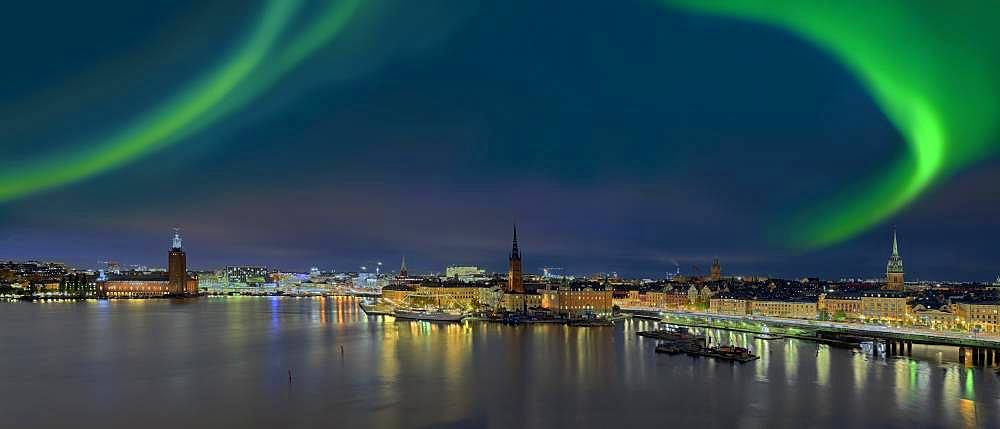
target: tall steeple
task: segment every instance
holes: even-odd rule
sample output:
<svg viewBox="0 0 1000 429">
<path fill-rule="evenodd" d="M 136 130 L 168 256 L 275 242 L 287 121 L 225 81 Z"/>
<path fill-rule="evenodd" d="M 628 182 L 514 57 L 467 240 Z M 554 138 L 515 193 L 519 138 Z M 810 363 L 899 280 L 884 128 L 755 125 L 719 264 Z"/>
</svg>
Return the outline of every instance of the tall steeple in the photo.
<svg viewBox="0 0 1000 429">
<path fill-rule="evenodd" d="M 512 250 L 510 256 L 511 260 L 516 259 L 520 260 L 520 256 L 518 246 L 517 240 L 517 236 L 516 223 L 513 228 L 513 235 Z"/>
<path fill-rule="evenodd" d="M 524 292 L 521 256 L 518 248 L 516 226 L 515 224 L 513 231 L 512 249 L 509 258 L 508 283 L 506 293 L 512 293 L 523 294 Z"/>
<path fill-rule="evenodd" d="M 892 251 L 887 263 L 886 274 L 886 289 L 893 290 L 903 290 L 904 286 L 904 275 L 903 262 L 899 252 L 897 234 L 894 226 L 892 237 Z"/>
<path fill-rule="evenodd" d="M 893 231 L 892 254 L 894 256 L 899 256 L 898 253 L 898 244 L 896 230 L 894 226 Z"/>
<path fill-rule="evenodd" d="M 402 260 L 401 267 L 399 273 L 399 277 L 404 278 L 408 276 L 408 273 L 406 265 L 405 254 L 403 257 L 402 255 Z"/>
</svg>

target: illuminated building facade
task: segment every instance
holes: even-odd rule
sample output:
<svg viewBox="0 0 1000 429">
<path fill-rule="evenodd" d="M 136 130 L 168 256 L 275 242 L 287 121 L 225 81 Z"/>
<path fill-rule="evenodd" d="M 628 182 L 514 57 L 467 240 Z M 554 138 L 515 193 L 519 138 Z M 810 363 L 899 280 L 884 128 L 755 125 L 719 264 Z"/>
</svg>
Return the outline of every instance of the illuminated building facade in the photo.
<svg viewBox="0 0 1000 429">
<path fill-rule="evenodd" d="M 861 299 L 862 317 L 867 321 L 902 322 L 907 320 L 910 312 L 910 307 L 908 304 L 908 297 L 903 293 L 896 291 L 881 291 L 877 292 L 869 292 L 862 294 Z"/>
<path fill-rule="evenodd" d="M 445 272 L 445 277 L 450 280 L 456 280 L 466 282 L 472 282 L 485 280 L 487 278 L 485 270 L 477 266 L 447 266 Z"/>
<path fill-rule="evenodd" d="M 96 282 L 97 296 L 104 298 L 147 298 L 171 296 L 194 295 L 198 294 L 198 279 L 189 275 L 186 269 L 186 255 L 182 247 L 182 241 L 179 231 L 175 229 L 172 245 L 168 253 L 168 269 L 165 273 L 161 271 L 145 272 L 134 271 L 111 274 L 107 277 L 99 277 Z"/>
<path fill-rule="evenodd" d="M 613 291 L 609 289 L 597 289 L 589 287 L 575 289 L 567 287 L 563 287 L 553 290 L 541 290 L 539 295 L 541 300 L 537 306 L 550 310 L 556 315 L 571 319 L 585 317 L 603 317 L 612 315 L 613 303 Z"/>
<path fill-rule="evenodd" d="M 107 298 L 149 298 L 170 296 L 172 293 L 172 287 L 171 283 L 160 276 L 153 277 L 144 279 L 139 277 L 126 277 L 98 282 L 99 296 Z"/>
<path fill-rule="evenodd" d="M 709 311 L 718 314 L 740 316 L 745 316 L 749 313 L 750 301 L 744 299 L 727 297 L 723 295 L 724 296 L 714 297 L 709 300 Z"/>
<path fill-rule="evenodd" d="M 538 293 L 504 293 L 500 303 L 503 308 L 509 311 L 521 312 L 521 311 L 533 309 L 542 308 L 542 295 Z"/>
<path fill-rule="evenodd" d="M 979 302 L 977 303 L 960 303 L 955 305 L 956 313 L 963 329 L 974 329 L 980 332 L 993 333 L 1000 332 L 1000 302 Z"/>
<path fill-rule="evenodd" d="M 259 285 L 268 282 L 268 271 L 266 267 L 258 266 L 227 266 L 225 270 L 226 281 L 231 284 L 236 284 Z"/>
<path fill-rule="evenodd" d="M 390 285 L 382 288 L 381 291 L 383 299 L 396 303 L 402 302 L 411 294 L 416 292 L 416 287 L 407 285 Z"/>
<path fill-rule="evenodd" d="M 929 327 L 933 329 L 953 329 L 960 326 L 958 316 L 950 311 L 938 309 L 931 309 L 925 308 L 921 305 L 918 305 L 913 308 L 913 323 L 917 325 Z"/>
<path fill-rule="evenodd" d="M 851 321 L 860 319 L 862 315 L 862 303 L 860 295 L 821 295 L 818 302 L 820 311 L 825 313 L 829 319 L 839 321 Z"/>
<path fill-rule="evenodd" d="M 800 301 L 759 300 L 752 300 L 750 303 L 750 314 L 757 316 L 786 318 L 803 319 L 816 319 L 818 314 L 818 307 L 816 302 Z"/>
</svg>

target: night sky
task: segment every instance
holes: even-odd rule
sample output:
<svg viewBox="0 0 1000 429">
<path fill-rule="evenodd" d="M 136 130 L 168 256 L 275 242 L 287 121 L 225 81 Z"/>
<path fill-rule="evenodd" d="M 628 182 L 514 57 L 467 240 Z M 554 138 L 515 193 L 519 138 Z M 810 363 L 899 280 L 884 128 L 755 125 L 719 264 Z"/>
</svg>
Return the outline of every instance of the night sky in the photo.
<svg viewBox="0 0 1000 429">
<path fill-rule="evenodd" d="M 785 29 L 760 23 L 686 11 L 646 0 L 596 1 L 413 2 L 401 0 L 363 3 L 335 35 L 270 81 L 266 71 L 296 45 L 280 41 L 225 99 L 245 99 L 221 115 L 197 114 L 200 125 L 164 144 L 96 172 L 6 198 L 0 204 L 0 259 L 45 259 L 91 268 L 107 257 L 125 264 L 164 265 L 172 227 L 182 227 L 190 266 L 198 270 L 232 264 L 260 264 L 278 268 L 355 270 L 380 260 L 393 270 L 405 254 L 411 272 L 443 271 L 446 264 L 475 264 L 504 271 L 513 223 L 517 223 L 526 272 L 553 265 L 577 274 L 616 271 L 623 275 L 661 277 L 679 265 L 686 274 L 719 256 L 725 273 L 801 277 L 882 276 L 896 224 L 908 279 L 992 280 L 999 272 L 1000 159 L 984 154 L 943 175 L 904 208 L 841 240 L 820 246 L 799 246 L 788 219 L 876 176 L 907 150 L 906 140 L 855 73 L 827 51 Z M 0 168 L 7 171 L 43 170 L 30 183 L 73 169 L 59 163 L 136 124 L 139 117 L 194 86 L 238 51 L 269 9 L 267 1 L 171 1 L 11 4 L 0 18 L 5 58 L 0 73 Z M 324 5 L 312 3 L 290 19 L 282 37 L 307 29 Z M 827 211 L 808 212 L 821 225 Z"/>
</svg>

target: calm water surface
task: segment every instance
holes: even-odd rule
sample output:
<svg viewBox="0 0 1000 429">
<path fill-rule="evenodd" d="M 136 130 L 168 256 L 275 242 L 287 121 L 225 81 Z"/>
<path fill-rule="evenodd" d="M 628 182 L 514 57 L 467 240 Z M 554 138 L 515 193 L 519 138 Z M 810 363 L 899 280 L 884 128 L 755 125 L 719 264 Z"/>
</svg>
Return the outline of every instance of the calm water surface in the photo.
<svg viewBox="0 0 1000 429">
<path fill-rule="evenodd" d="M 391 317 L 363 315 L 354 298 L 290 298 L 242 297 L 189 300 L 99 301 L 80 303 L 0 303 L 0 427 L 142 427 L 149 428 L 220 427 L 264 428 L 285 427 L 619 428 L 626 427 L 901 427 L 1000 427 L 1000 377 L 995 369 L 967 368 L 957 363 L 957 348 L 914 346 L 913 358 L 885 359 L 799 340 L 760 341 L 746 334 L 709 330 L 714 342 L 748 345 L 763 358 L 744 365 L 653 353 L 655 342 L 637 337 L 635 331 L 653 328 L 651 321 L 627 320 L 611 328 L 574 328 L 551 325 L 509 327 L 486 323 L 442 324 L 396 321 Z"/>
</svg>

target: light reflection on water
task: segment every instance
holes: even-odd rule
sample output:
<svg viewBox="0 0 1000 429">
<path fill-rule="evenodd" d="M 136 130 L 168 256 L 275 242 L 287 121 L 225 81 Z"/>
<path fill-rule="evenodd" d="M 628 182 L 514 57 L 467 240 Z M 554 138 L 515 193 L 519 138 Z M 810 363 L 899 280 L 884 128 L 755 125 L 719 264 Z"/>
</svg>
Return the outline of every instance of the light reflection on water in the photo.
<svg viewBox="0 0 1000 429">
<path fill-rule="evenodd" d="M 655 342 L 634 334 L 657 326 L 653 321 L 625 319 L 612 328 L 576 328 L 558 325 L 504 326 L 479 322 L 456 324 L 398 321 L 391 317 L 364 315 L 353 298 L 302 298 L 236 297 L 178 301 L 104 301 L 47 305 L 9 303 L 0 310 L 0 348 L 4 385 L 0 397 L 4 415 L 23 426 L 66 426 L 98 421 L 104 427 L 132 427 L 137 420 L 147 427 L 289 426 L 386 427 L 633 427 L 637 426 L 774 427 L 836 427 L 859 426 L 906 427 L 984 427 L 1000 420 L 1000 382 L 994 369 L 967 368 L 957 362 L 957 349 L 915 345 L 912 358 L 889 358 L 793 339 L 766 341 L 745 333 L 702 329 L 712 344 L 733 344 L 752 349 L 762 359 L 743 365 L 698 358 L 654 354 Z M 59 413 L 36 413 L 39 398 Z"/>
</svg>

